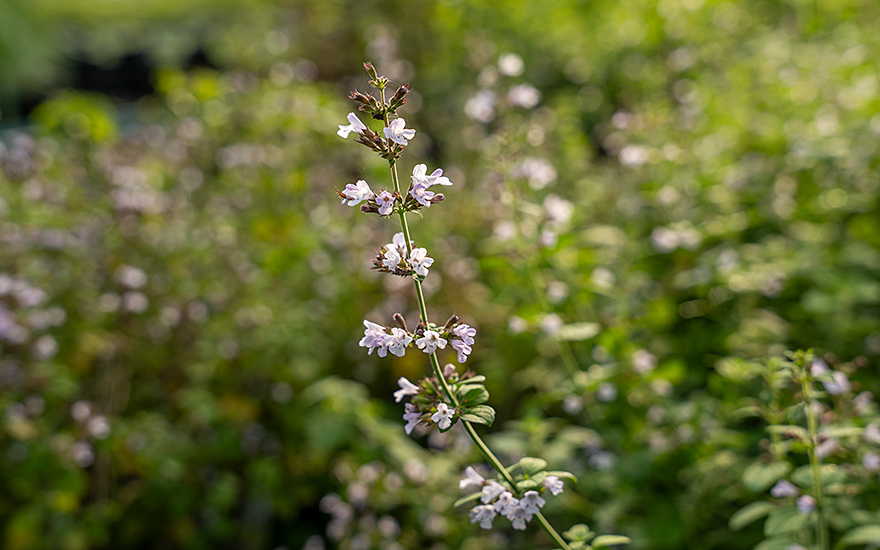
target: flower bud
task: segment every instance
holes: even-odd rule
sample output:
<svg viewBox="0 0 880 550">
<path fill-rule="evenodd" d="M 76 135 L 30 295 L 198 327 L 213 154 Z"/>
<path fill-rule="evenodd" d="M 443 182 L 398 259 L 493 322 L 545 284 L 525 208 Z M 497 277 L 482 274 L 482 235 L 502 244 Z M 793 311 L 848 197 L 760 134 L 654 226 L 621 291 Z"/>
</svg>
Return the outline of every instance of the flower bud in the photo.
<svg viewBox="0 0 880 550">
<path fill-rule="evenodd" d="M 404 318 L 400 313 L 394 313 L 393 317 L 392 317 L 395 322 L 404 330 L 408 332 L 405 319 Z"/>
<path fill-rule="evenodd" d="M 432 204 L 436 204 L 445 200 L 445 196 L 441 193 L 437 193 L 428 201 L 432 203 Z"/>
<path fill-rule="evenodd" d="M 373 65 L 369 62 L 364 62 L 363 65 L 365 70 L 371 78 L 375 79 L 379 78 L 378 74 L 376 70 Z"/>
<path fill-rule="evenodd" d="M 450 329 L 459 322 L 460 318 L 460 317 L 455 314 L 453 314 L 447 321 L 445 325 L 444 324 L 444 329 L 448 330 Z"/>
</svg>

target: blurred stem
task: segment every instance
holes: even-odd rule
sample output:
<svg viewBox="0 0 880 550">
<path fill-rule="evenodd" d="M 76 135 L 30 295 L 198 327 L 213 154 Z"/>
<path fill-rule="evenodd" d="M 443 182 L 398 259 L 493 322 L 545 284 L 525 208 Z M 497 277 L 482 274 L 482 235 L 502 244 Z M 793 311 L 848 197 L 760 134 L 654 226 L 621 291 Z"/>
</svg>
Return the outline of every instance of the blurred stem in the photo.
<svg viewBox="0 0 880 550">
<path fill-rule="evenodd" d="M 816 446 L 818 431 L 816 414 L 813 405 L 812 387 L 807 375 L 807 367 L 804 365 L 804 371 L 801 376 L 801 384 L 806 406 L 809 438 L 808 447 L 811 469 L 814 496 L 816 503 L 817 520 L 816 525 L 816 541 L 818 550 L 830 550 L 828 529 L 824 518 L 824 499 L 821 475 L 820 460 L 816 452 Z"/>
<path fill-rule="evenodd" d="M 515 481 L 499 459 L 477 433 L 472 423 L 460 420 L 467 434 L 493 467 L 511 487 L 517 498 L 521 496 L 517 490 Z M 445 378 L 436 353 L 432 353 L 429 357 L 432 369 L 442 387 L 445 394 L 456 410 L 460 403 Z M 560 548 L 564 550 L 571 550 L 567 543 L 558 533 L 544 516 L 539 512 L 536 516 L 541 526 Z M 420 281 L 413 277 L 421 321 L 427 325 L 429 321 L 425 299 Z M 406 217 L 405 212 L 401 211 L 398 213 L 408 255 L 412 254 L 411 236 Z M 396 192 L 402 196 L 399 178 L 395 161 L 389 161 L 393 184 Z M 384 91 L 382 91 L 382 99 L 384 105 Z"/>
</svg>

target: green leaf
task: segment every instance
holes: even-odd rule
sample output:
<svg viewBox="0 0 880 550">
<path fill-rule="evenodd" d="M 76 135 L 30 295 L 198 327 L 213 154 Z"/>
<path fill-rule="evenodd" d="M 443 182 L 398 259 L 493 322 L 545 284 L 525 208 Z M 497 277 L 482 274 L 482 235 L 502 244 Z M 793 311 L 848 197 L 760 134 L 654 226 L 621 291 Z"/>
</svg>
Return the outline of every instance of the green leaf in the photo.
<svg viewBox="0 0 880 550">
<path fill-rule="evenodd" d="M 770 513 L 764 527 L 765 536 L 770 537 L 776 535 L 789 533 L 807 528 L 810 524 L 810 515 L 800 513 L 795 506 L 791 505 L 778 508 Z"/>
<path fill-rule="evenodd" d="M 745 486 L 752 492 L 762 492 L 789 473 L 792 468 L 791 464 L 787 462 L 775 462 L 768 464 L 761 462 L 756 462 L 750 466 L 744 471 L 742 480 Z"/>
<path fill-rule="evenodd" d="M 477 405 L 467 409 L 460 417 L 461 420 L 478 424 L 483 424 L 489 426 L 493 424 L 495 417 L 495 410 L 491 407 L 487 405 Z"/>
<path fill-rule="evenodd" d="M 823 486 L 845 483 L 848 481 L 848 476 L 843 470 L 832 465 L 824 465 L 820 470 L 820 476 Z M 808 464 L 798 468 L 792 473 L 791 478 L 792 482 L 801 487 L 810 488 L 813 486 L 813 481 L 811 468 Z"/>
<path fill-rule="evenodd" d="M 572 550 L 583 550 L 587 548 L 587 544 L 585 542 L 581 541 L 577 541 L 569 544 L 569 548 Z"/>
<path fill-rule="evenodd" d="M 566 531 L 562 533 L 563 537 L 570 541 L 590 541 L 596 534 L 585 524 L 576 524 Z"/>
<path fill-rule="evenodd" d="M 453 505 L 454 509 L 461 505 L 470 502 L 474 501 L 479 499 L 482 493 L 480 492 L 476 492 L 468 495 L 457 500 Z"/>
<path fill-rule="evenodd" d="M 769 538 L 763 541 L 754 548 L 754 550 L 788 550 L 796 543 L 791 537 L 785 536 L 775 537 Z"/>
<path fill-rule="evenodd" d="M 484 403 L 489 400 L 489 393 L 483 385 L 478 384 L 476 385 L 469 385 L 462 387 L 462 395 L 460 400 L 463 407 L 468 407 Z"/>
<path fill-rule="evenodd" d="M 846 533 L 840 540 L 839 544 L 847 546 L 862 544 L 880 544 L 880 524 L 870 524 L 856 527 Z"/>
<path fill-rule="evenodd" d="M 759 363 L 747 361 L 739 358 L 724 358 L 715 363 L 715 370 L 724 377 L 734 382 L 743 382 L 762 374 L 766 368 Z"/>
<path fill-rule="evenodd" d="M 729 521 L 729 525 L 732 530 L 739 530 L 759 519 L 766 516 L 777 507 L 773 503 L 765 501 L 757 501 L 749 504 L 743 507 L 733 514 Z"/>
<path fill-rule="evenodd" d="M 525 480 L 519 481 L 516 483 L 518 492 L 520 492 L 537 489 L 540 485 L 535 481 L 531 479 L 527 479 Z"/>
<path fill-rule="evenodd" d="M 483 375 L 476 375 L 467 379 L 466 379 L 459 382 L 459 385 L 477 384 L 485 381 L 486 377 Z"/>
<path fill-rule="evenodd" d="M 795 425 L 773 425 L 765 427 L 768 433 L 775 433 L 797 438 L 805 442 L 809 440 L 809 434 L 807 430 L 801 426 Z"/>
<path fill-rule="evenodd" d="M 530 476 L 544 470 L 548 465 L 546 461 L 542 459 L 533 457 L 523 457 L 518 463 L 524 474 Z"/>
<path fill-rule="evenodd" d="M 565 471 L 547 471 L 546 474 L 548 476 L 555 476 L 561 479 L 568 479 L 573 483 L 577 483 L 577 479 L 575 475 L 569 472 Z"/>
<path fill-rule="evenodd" d="M 594 548 L 603 547 L 608 547 L 616 545 L 627 545 L 632 543 L 631 539 L 625 536 L 617 535 L 602 535 L 597 537 L 592 541 L 592 545 Z"/>
</svg>

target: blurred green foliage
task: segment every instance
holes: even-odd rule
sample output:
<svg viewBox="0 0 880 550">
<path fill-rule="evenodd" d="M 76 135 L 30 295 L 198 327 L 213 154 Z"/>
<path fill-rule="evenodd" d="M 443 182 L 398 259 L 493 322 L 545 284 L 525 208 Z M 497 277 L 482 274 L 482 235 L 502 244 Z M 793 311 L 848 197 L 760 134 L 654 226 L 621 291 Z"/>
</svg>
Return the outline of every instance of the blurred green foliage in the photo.
<svg viewBox="0 0 880 550">
<path fill-rule="evenodd" d="M 410 286 L 368 270 L 372 256 L 396 229 L 393 224 L 339 205 L 334 190 L 363 177 L 377 189 L 390 184 L 384 164 L 334 133 L 352 107 L 346 91 L 367 86 L 359 65 L 368 58 L 385 74 L 416 89 L 403 114 L 418 133 L 400 164 L 405 173 L 417 162 L 442 168 L 454 183 L 444 202 L 413 221 L 414 238 L 437 259 L 425 286 L 434 320 L 457 313 L 480 330 L 469 367 L 484 375 L 498 417 L 488 439 L 508 463 L 531 454 L 580 479 L 545 511 L 562 530 L 579 523 L 632 537 L 637 549 L 746 549 L 763 539 L 760 521 L 734 533 L 727 523 L 736 509 L 767 498 L 740 481 L 747 466 L 768 457 L 766 428 L 735 413 L 760 387 L 731 383 L 737 373 L 792 348 L 814 348 L 831 364 L 851 367 L 852 392 L 880 391 L 875 369 L 880 353 L 880 125 L 878 84 L 880 9 L 873 1 L 789 2 L 681 0 L 608 2 L 244 2 L 205 11 L 203 2 L 113 2 L 114 13 L 94 2 L 41 1 L 26 13 L 17 2 L 0 5 L 0 27 L 19 17 L 15 33 L 0 32 L 0 83 L 16 88 L 44 63 L 27 59 L 45 28 L 57 31 L 56 53 L 74 38 L 86 55 L 108 62 L 137 46 L 164 65 L 153 74 L 157 95 L 127 106 L 78 92 L 57 93 L 34 112 L 31 129 L 5 133 L 0 151 L 0 405 L 0 537 L 4 548 L 530 548 L 550 546 L 540 532 L 482 531 L 453 509 L 460 471 L 480 458 L 458 431 L 407 438 L 391 393 L 399 376 L 419 379 L 428 369 L 419 354 L 378 360 L 357 347 L 363 317 L 387 323 L 394 312 L 418 318 Z M 181 71 L 174 65 L 199 46 L 216 68 Z M 856 456 L 840 451 L 828 460 L 855 465 Z"/>
</svg>

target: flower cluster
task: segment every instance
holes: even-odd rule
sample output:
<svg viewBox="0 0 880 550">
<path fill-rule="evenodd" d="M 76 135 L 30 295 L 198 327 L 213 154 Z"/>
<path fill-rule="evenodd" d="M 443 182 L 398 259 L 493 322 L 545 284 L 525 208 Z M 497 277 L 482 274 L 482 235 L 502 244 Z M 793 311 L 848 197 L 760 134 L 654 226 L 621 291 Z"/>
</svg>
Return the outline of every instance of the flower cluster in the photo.
<svg viewBox="0 0 880 550">
<path fill-rule="evenodd" d="M 407 397 L 411 397 L 411 402 L 405 403 L 405 410 L 403 418 L 406 422 L 405 431 L 409 435 L 418 424 L 432 422 L 437 424 L 441 431 L 445 431 L 452 427 L 459 411 L 445 402 L 438 380 L 433 377 L 426 378 L 415 384 L 404 377 L 399 377 L 398 382 L 400 389 L 392 393 L 397 404 Z M 452 364 L 447 364 L 443 374 L 447 381 L 456 382 L 464 381 L 473 376 L 471 372 L 459 377 Z"/>
<path fill-rule="evenodd" d="M 460 363 L 464 363 L 471 352 L 477 330 L 464 323 L 459 322 L 458 317 L 454 316 L 442 327 L 421 322 L 413 333 L 408 332 L 402 317 L 397 313 L 394 317 L 400 326 L 390 328 L 364 319 L 365 330 L 363 338 L 359 341 L 359 345 L 368 349 L 369 355 L 375 350 L 380 357 L 386 357 L 389 352 L 399 357 L 404 356 L 407 347 L 412 343 L 426 354 L 433 354 L 439 349 L 445 349 L 449 344 L 457 353 L 457 358 Z M 427 275 L 427 267 L 431 265 L 432 259 L 415 253 L 426 249 L 414 249 L 409 260 L 401 260 L 398 253 L 395 267 L 404 275 L 401 265 L 406 264 L 412 271 L 421 276 Z"/>
<path fill-rule="evenodd" d="M 397 232 L 391 242 L 382 247 L 373 262 L 374 268 L 380 271 L 402 276 L 414 275 L 420 277 L 422 281 L 428 274 L 428 270 L 435 260 L 428 256 L 425 248 L 414 247 L 412 242 L 408 250 L 403 232 Z"/>
<path fill-rule="evenodd" d="M 445 200 L 445 195 L 429 190 L 433 185 L 451 186 L 452 182 L 447 177 L 443 176 L 443 170 L 439 168 L 427 176 L 427 165 L 419 164 L 414 167 L 410 185 L 404 197 L 395 191 L 381 190 L 378 194 L 374 192 L 366 181 L 360 180 L 354 183 L 348 183 L 343 191 L 336 191 L 342 200 L 342 204 L 355 207 L 363 202 L 360 208 L 363 213 L 377 213 L 382 216 L 388 216 L 396 212 L 404 212 L 417 211 L 424 207 L 427 208 Z M 349 127 L 340 126 L 340 136 L 344 129 L 349 132 Z M 348 115 L 357 120 L 353 112 Z"/>
<path fill-rule="evenodd" d="M 470 466 L 465 469 L 465 478 L 460 481 L 459 486 L 462 490 L 474 488 L 479 489 L 479 493 L 475 493 L 468 498 L 479 499 L 480 503 L 469 511 L 469 516 L 472 523 L 479 523 L 483 529 L 491 529 L 494 518 L 498 515 L 502 515 L 508 519 L 515 530 L 525 530 L 527 524 L 535 514 L 539 513 L 546 500 L 540 495 L 546 491 L 555 496 L 559 494 L 564 490 L 564 482 L 556 475 L 540 475 L 541 483 L 532 483 L 533 489 L 524 491 L 521 497 L 517 498 L 511 487 L 494 480 L 486 480 Z"/>
</svg>

